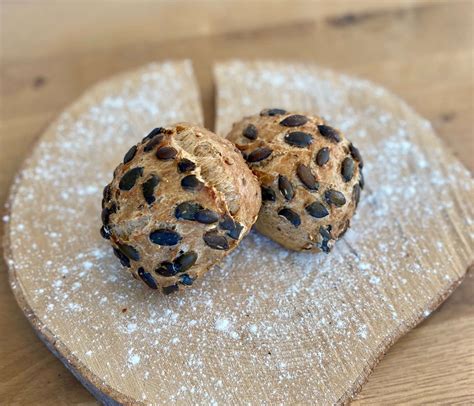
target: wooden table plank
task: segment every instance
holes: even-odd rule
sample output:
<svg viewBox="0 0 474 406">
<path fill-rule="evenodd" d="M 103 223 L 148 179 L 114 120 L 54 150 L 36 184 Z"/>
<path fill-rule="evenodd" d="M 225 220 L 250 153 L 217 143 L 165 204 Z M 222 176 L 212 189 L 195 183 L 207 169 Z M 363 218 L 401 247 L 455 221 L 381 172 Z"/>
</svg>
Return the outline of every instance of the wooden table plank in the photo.
<svg viewBox="0 0 474 406">
<path fill-rule="evenodd" d="M 35 138 L 54 116 L 91 84 L 112 74 L 153 60 L 188 57 L 193 59 L 201 87 L 208 126 L 213 124 L 213 90 L 211 68 L 213 61 L 229 57 L 298 59 L 311 61 L 379 82 L 400 95 L 431 121 L 440 135 L 470 170 L 474 170 L 473 103 L 473 4 L 469 1 L 452 2 L 300 1 L 294 2 L 285 0 L 274 3 L 231 1 L 224 7 L 213 1 L 198 1 L 191 12 L 192 2 L 164 3 L 98 3 L 85 14 L 82 3 L 1 3 L 2 44 L 0 68 L 1 97 L 0 114 L 0 203 L 5 201 L 8 185 Z M 438 312 L 395 345 L 377 368 L 358 397 L 357 404 L 392 403 L 466 403 L 474 400 L 473 386 L 474 282 L 471 275 Z M 36 338 L 9 291 L 5 269 L 3 262 L 0 283 L 0 327 L 3 332 L 0 343 L 0 402 L 8 404 L 53 404 L 96 404 L 93 399 Z"/>
</svg>

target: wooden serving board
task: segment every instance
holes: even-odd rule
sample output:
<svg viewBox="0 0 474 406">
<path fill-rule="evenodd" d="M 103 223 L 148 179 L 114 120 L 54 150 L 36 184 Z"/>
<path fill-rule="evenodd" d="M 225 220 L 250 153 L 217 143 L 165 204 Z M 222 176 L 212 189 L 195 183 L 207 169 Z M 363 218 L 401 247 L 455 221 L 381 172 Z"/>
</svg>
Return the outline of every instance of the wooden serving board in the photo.
<svg viewBox="0 0 474 406">
<path fill-rule="evenodd" d="M 232 61 L 215 66 L 217 90 L 217 132 L 224 135 L 234 120 L 268 106 L 318 113 L 343 131 L 359 146 L 365 159 L 366 187 L 351 229 L 330 255 L 289 252 L 252 231 L 239 248 L 187 293 L 165 297 L 138 284 L 117 263 L 107 243 L 98 236 L 101 190 L 112 175 L 112 170 L 131 144 L 135 143 L 151 128 L 181 120 L 202 122 L 198 91 L 189 61 L 150 65 L 95 86 L 70 107 L 47 129 L 18 176 L 11 192 L 5 247 L 12 288 L 23 311 L 48 346 L 98 399 L 108 404 L 166 404 L 172 402 L 191 404 L 266 404 L 283 403 L 328 404 L 348 402 L 391 344 L 436 308 L 461 281 L 473 257 L 473 183 L 466 169 L 445 150 L 430 126 L 402 101 L 371 83 L 308 65 Z"/>
</svg>

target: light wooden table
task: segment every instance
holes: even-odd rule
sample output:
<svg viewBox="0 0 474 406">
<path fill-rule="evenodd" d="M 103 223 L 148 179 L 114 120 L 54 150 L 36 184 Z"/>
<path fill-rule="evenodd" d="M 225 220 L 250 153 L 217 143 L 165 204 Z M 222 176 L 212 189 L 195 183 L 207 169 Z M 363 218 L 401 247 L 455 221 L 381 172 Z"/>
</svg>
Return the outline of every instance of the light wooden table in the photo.
<svg viewBox="0 0 474 406">
<path fill-rule="evenodd" d="M 114 73 L 154 60 L 189 57 L 193 60 L 201 88 L 207 125 L 213 126 L 213 95 L 211 67 L 214 60 L 233 57 L 307 60 L 376 81 L 402 96 L 422 115 L 430 120 L 447 145 L 470 170 L 474 170 L 473 93 L 474 3 L 470 1 L 344 1 L 263 1 L 102 2 L 89 0 L 56 2 L 0 2 L 1 56 L 0 203 L 5 201 L 12 178 L 37 137 L 52 118 L 91 84 Z M 355 403 L 359 404 L 430 403 L 474 403 L 474 279 L 472 273 L 445 304 L 426 321 L 398 342 L 374 371 Z M 0 280 L 0 404 L 95 404 L 93 398 L 40 342 L 17 306 L 9 289 L 5 267 L 2 262 Z"/>
</svg>

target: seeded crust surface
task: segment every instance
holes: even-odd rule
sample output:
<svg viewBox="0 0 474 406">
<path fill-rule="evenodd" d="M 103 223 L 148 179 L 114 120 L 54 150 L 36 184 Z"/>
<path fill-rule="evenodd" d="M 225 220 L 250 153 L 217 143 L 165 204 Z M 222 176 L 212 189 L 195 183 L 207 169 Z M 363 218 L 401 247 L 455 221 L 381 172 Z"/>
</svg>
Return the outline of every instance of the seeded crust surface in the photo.
<svg viewBox="0 0 474 406">
<path fill-rule="evenodd" d="M 260 188 L 256 178 L 249 169 L 238 150 L 227 140 L 203 128 L 185 123 L 180 123 L 167 128 L 156 128 L 138 144 L 131 147 L 115 170 L 112 182 L 104 188 L 101 235 L 109 240 L 117 257 L 136 279 L 140 279 L 152 289 L 162 289 L 164 293 L 170 293 L 190 285 L 237 246 L 240 241 L 249 231 L 256 220 L 261 205 Z"/>
<path fill-rule="evenodd" d="M 364 183 L 362 175 L 363 162 L 359 152 L 340 131 L 328 125 L 319 117 L 287 112 L 281 109 L 265 109 L 259 115 L 249 116 L 234 124 L 227 138 L 235 144 L 260 182 L 263 202 L 255 228 L 261 233 L 287 248 L 299 251 L 320 251 L 329 252 L 335 241 L 343 235 L 350 225 L 350 221 L 356 209 Z"/>
</svg>

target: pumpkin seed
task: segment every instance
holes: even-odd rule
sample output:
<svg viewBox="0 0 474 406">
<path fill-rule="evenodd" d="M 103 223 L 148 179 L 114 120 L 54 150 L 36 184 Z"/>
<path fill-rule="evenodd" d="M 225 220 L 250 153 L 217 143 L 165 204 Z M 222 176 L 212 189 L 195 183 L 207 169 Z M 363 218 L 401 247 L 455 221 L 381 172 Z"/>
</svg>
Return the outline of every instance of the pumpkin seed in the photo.
<svg viewBox="0 0 474 406">
<path fill-rule="evenodd" d="M 153 138 L 157 135 L 163 132 L 164 128 L 160 127 L 153 129 L 148 135 L 143 138 L 142 142 L 144 142 L 149 140 Z"/>
<path fill-rule="evenodd" d="M 277 213 L 281 216 L 285 217 L 291 224 L 297 228 L 301 224 L 301 220 L 299 215 L 294 211 L 288 208 L 283 208 Z"/>
<path fill-rule="evenodd" d="M 257 138 L 258 134 L 258 130 L 255 125 L 251 124 L 248 124 L 246 128 L 243 130 L 242 135 L 247 138 L 251 140 L 255 140 Z"/>
<path fill-rule="evenodd" d="M 233 220 L 230 216 L 226 215 L 225 214 L 223 221 L 220 222 L 219 225 L 221 228 L 228 231 L 226 234 L 231 238 L 237 241 L 240 237 L 241 231 L 243 230 L 243 226 L 237 222 Z"/>
<path fill-rule="evenodd" d="M 276 198 L 276 195 L 274 191 L 271 187 L 261 186 L 261 192 L 262 200 L 264 201 L 268 201 L 275 202 Z"/>
<path fill-rule="evenodd" d="M 327 203 L 337 206 L 335 207 L 340 207 L 344 205 L 346 201 L 344 194 L 340 192 L 333 189 L 328 189 L 325 193 L 325 198 L 327 202 Z"/>
<path fill-rule="evenodd" d="M 271 155 L 273 151 L 270 148 L 266 147 L 259 147 L 251 152 L 251 153 L 247 155 L 245 159 L 250 163 L 257 162 L 261 161 L 267 158 Z"/>
<path fill-rule="evenodd" d="M 123 163 L 126 164 L 131 161 L 134 157 L 137 151 L 137 146 L 135 145 L 131 147 L 125 155 L 123 159 Z"/>
<path fill-rule="evenodd" d="M 196 168 L 196 164 L 188 159 L 184 158 L 178 162 L 178 171 L 182 173 L 191 171 L 195 169 Z"/>
<path fill-rule="evenodd" d="M 170 160 L 174 159 L 177 154 L 177 150 L 175 148 L 167 146 L 163 146 L 156 151 L 156 157 L 161 160 Z"/>
<path fill-rule="evenodd" d="M 179 290 L 179 288 L 177 284 L 175 284 L 173 285 L 167 286 L 162 288 L 162 290 L 163 294 L 168 295 Z"/>
<path fill-rule="evenodd" d="M 328 162 L 330 157 L 330 153 L 329 148 L 325 147 L 319 150 L 316 156 L 316 162 L 319 166 L 323 166 L 324 165 Z"/>
<path fill-rule="evenodd" d="M 331 141 L 337 143 L 341 141 L 341 138 L 337 130 L 329 126 L 325 125 L 318 125 L 317 127 L 321 135 Z"/>
<path fill-rule="evenodd" d="M 174 264 L 168 261 L 165 261 L 160 264 L 160 266 L 154 271 L 158 274 L 162 276 L 169 277 L 176 275 L 177 271 L 174 266 Z"/>
<path fill-rule="evenodd" d="M 188 271 L 187 270 L 194 265 L 198 257 L 197 253 L 193 251 L 190 251 L 183 254 L 178 257 L 173 261 L 174 267 L 177 273 Z"/>
<path fill-rule="evenodd" d="M 156 137 L 155 137 L 149 141 L 148 142 L 145 146 L 144 148 L 144 152 L 148 152 L 152 150 L 157 146 L 163 141 L 164 137 L 165 136 L 161 135 Z"/>
<path fill-rule="evenodd" d="M 227 239 L 223 236 L 218 234 L 216 230 L 213 230 L 206 232 L 203 237 L 204 242 L 211 248 L 213 249 L 220 250 L 225 250 L 229 249 L 229 245 Z"/>
<path fill-rule="evenodd" d="M 278 186 L 281 193 L 286 200 L 289 201 L 294 197 L 294 190 L 292 185 L 290 181 L 285 176 L 281 175 L 279 175 L 278 182 Z"/>
<path fill-rule="evenodd" d="M 294 131 L 296 132 L 291 132 L 284 137 L 284 141 L 288 144 L 296 147 L 303 148 L 307 147 L 313 142 L 313 138 L 311 134 L 305 132 L 299 131 Z"/>
<path fill-rule="evenodd" d="M 313 202 L 305 207 L 306 211 L 313 217 L 318 218 L 323 218 L 329 215 L 329 213 L 327 209 L 322 203 L 318 202 Z"/>
<path fill-rule="evenodd" d="M 211 224 L 217 222 L 219 219 L 219 215 L 215 212 L 209 209 L 204 209 L 197 211 L 194 217 L 194 219 L 198 222 L 205 224 Z"/>
<path fill-rule="evenodd" d="M 191 278 L 188 274 L 183 274 L 180 278 L 180 283 L 184 285 L 189 286 L 193 284 L 194 280 L 195 279 Z"/>
<path fill-rule="evenodd" d="M 198 191 L 202 189 L 204 185 L 195 175 L 188 175 L 181 180 L 181 185 L 183 189 L 191 191 Z"/>
<path fill-rule="evenodd" d="M 124 191 L 128 191 L 133 188 L 138 178 L 142 176 L 143 174 L 143 167 L 136 167 L 132 169 L 131 169 L 123 175 L 119 183 L 119 189 Z"/>
<path fill-rule="evenodd" d="M 277 108 L 274 108 L 270 109 L 266 109 L 261 111 L 260 115 L 263 116 L 273 116 L 286 114 L 286 111 L 282 109 Z"/>
<path fill-rule="evenodd" d="M 280 125 L 287 127 L 294 127 L 301 126 L 307 123 L 308 119 L 307 117 L 303 115 L 295 114 L 296 115 L 291 115 L 287 117 L 280 122 Z"/>
<path fill-rule="evenodd" d="M 176 207 L 175 212 L 175 217 L 178 219 L 192 220 L 191 221 L 195 220 L 195 216 L 197 212 L 203 209 L 203 208 L 200 204 L 193 202 L 188 201 L 180 204 Z"/>
<path fill-rule="evenodd" d="M 358 162 L 359 166 L 359 168 L 363 168 L 363 160 L 361 155 L 358 149 L 351 143 L 349 146 L 349 148 L 352 158 Z"/>
<path fill-rule="evenodd" d="M 119 259 L 121 264 L 126 267 L 130 268 L 130 261 L 128 257 L 126 256 L 120 251 L 117 248 L 113 247 L 113 252 L 115 256 Z"/>
<path fill-rule="evenodd" d="M 137 272 L 138 272 L 139 277 L 141 278 L 146 285 L 152 289 L 157 289 L 158 287 L 155 281 L 150 273 L 145 271 L 143 267 L 139 267 Z"/>
<path fill-rule="evenodd" d="M 133 247 L 129 245 L 120 243 L 117 243 L 118 249 L 126 256 L 130 259 L 135 261 L 139 261 L 140 260 L 140 256 L 138 251 Z"/>
<path fill-rule="evenodd" d="M 360 188 L 359 184 L 355 184 L 357 185 L 354 185 L 352 194 L 352 198 L 355 203 L 356 208 L 357 207 L 359 203 L 360 197 L 361 188 Z"/>
<path fill-rule="evenodd" d="M 172 230 L 166 229 L 159 229 L 150 233 L 149 237 L 152 242 L 159 245 L 166 246 L 173 246 L 183 239 L 182 238 L 179 233 Z"/>
<path fill-rule="evenodd" d="M 319 184 L 316 179 L 316 178 L 312 173 L 309 167 L 306 166 L 302 164 L 299 164 L 297 168 L 297 175 L 301 182 L 310 190 L 314 191 L 318 190 L 319 186 Z"/>
<path fill-rule="evenodd" d="M 347 157 L 343 160 L 341 167 L 341 174 L 345 182 L 349 182 L 352 178 L 354 173 L 354 162 L 351 158 Z"/>
<path fill-rule="evenodd" d="M 142 191 L 145 201 L 150 205 L 156 200 L 154 194 L 155 189 L 158 185 L 160 180 L 157 175 L 151 175 L 149 179 L 142 184 Z"/>
</svg>

